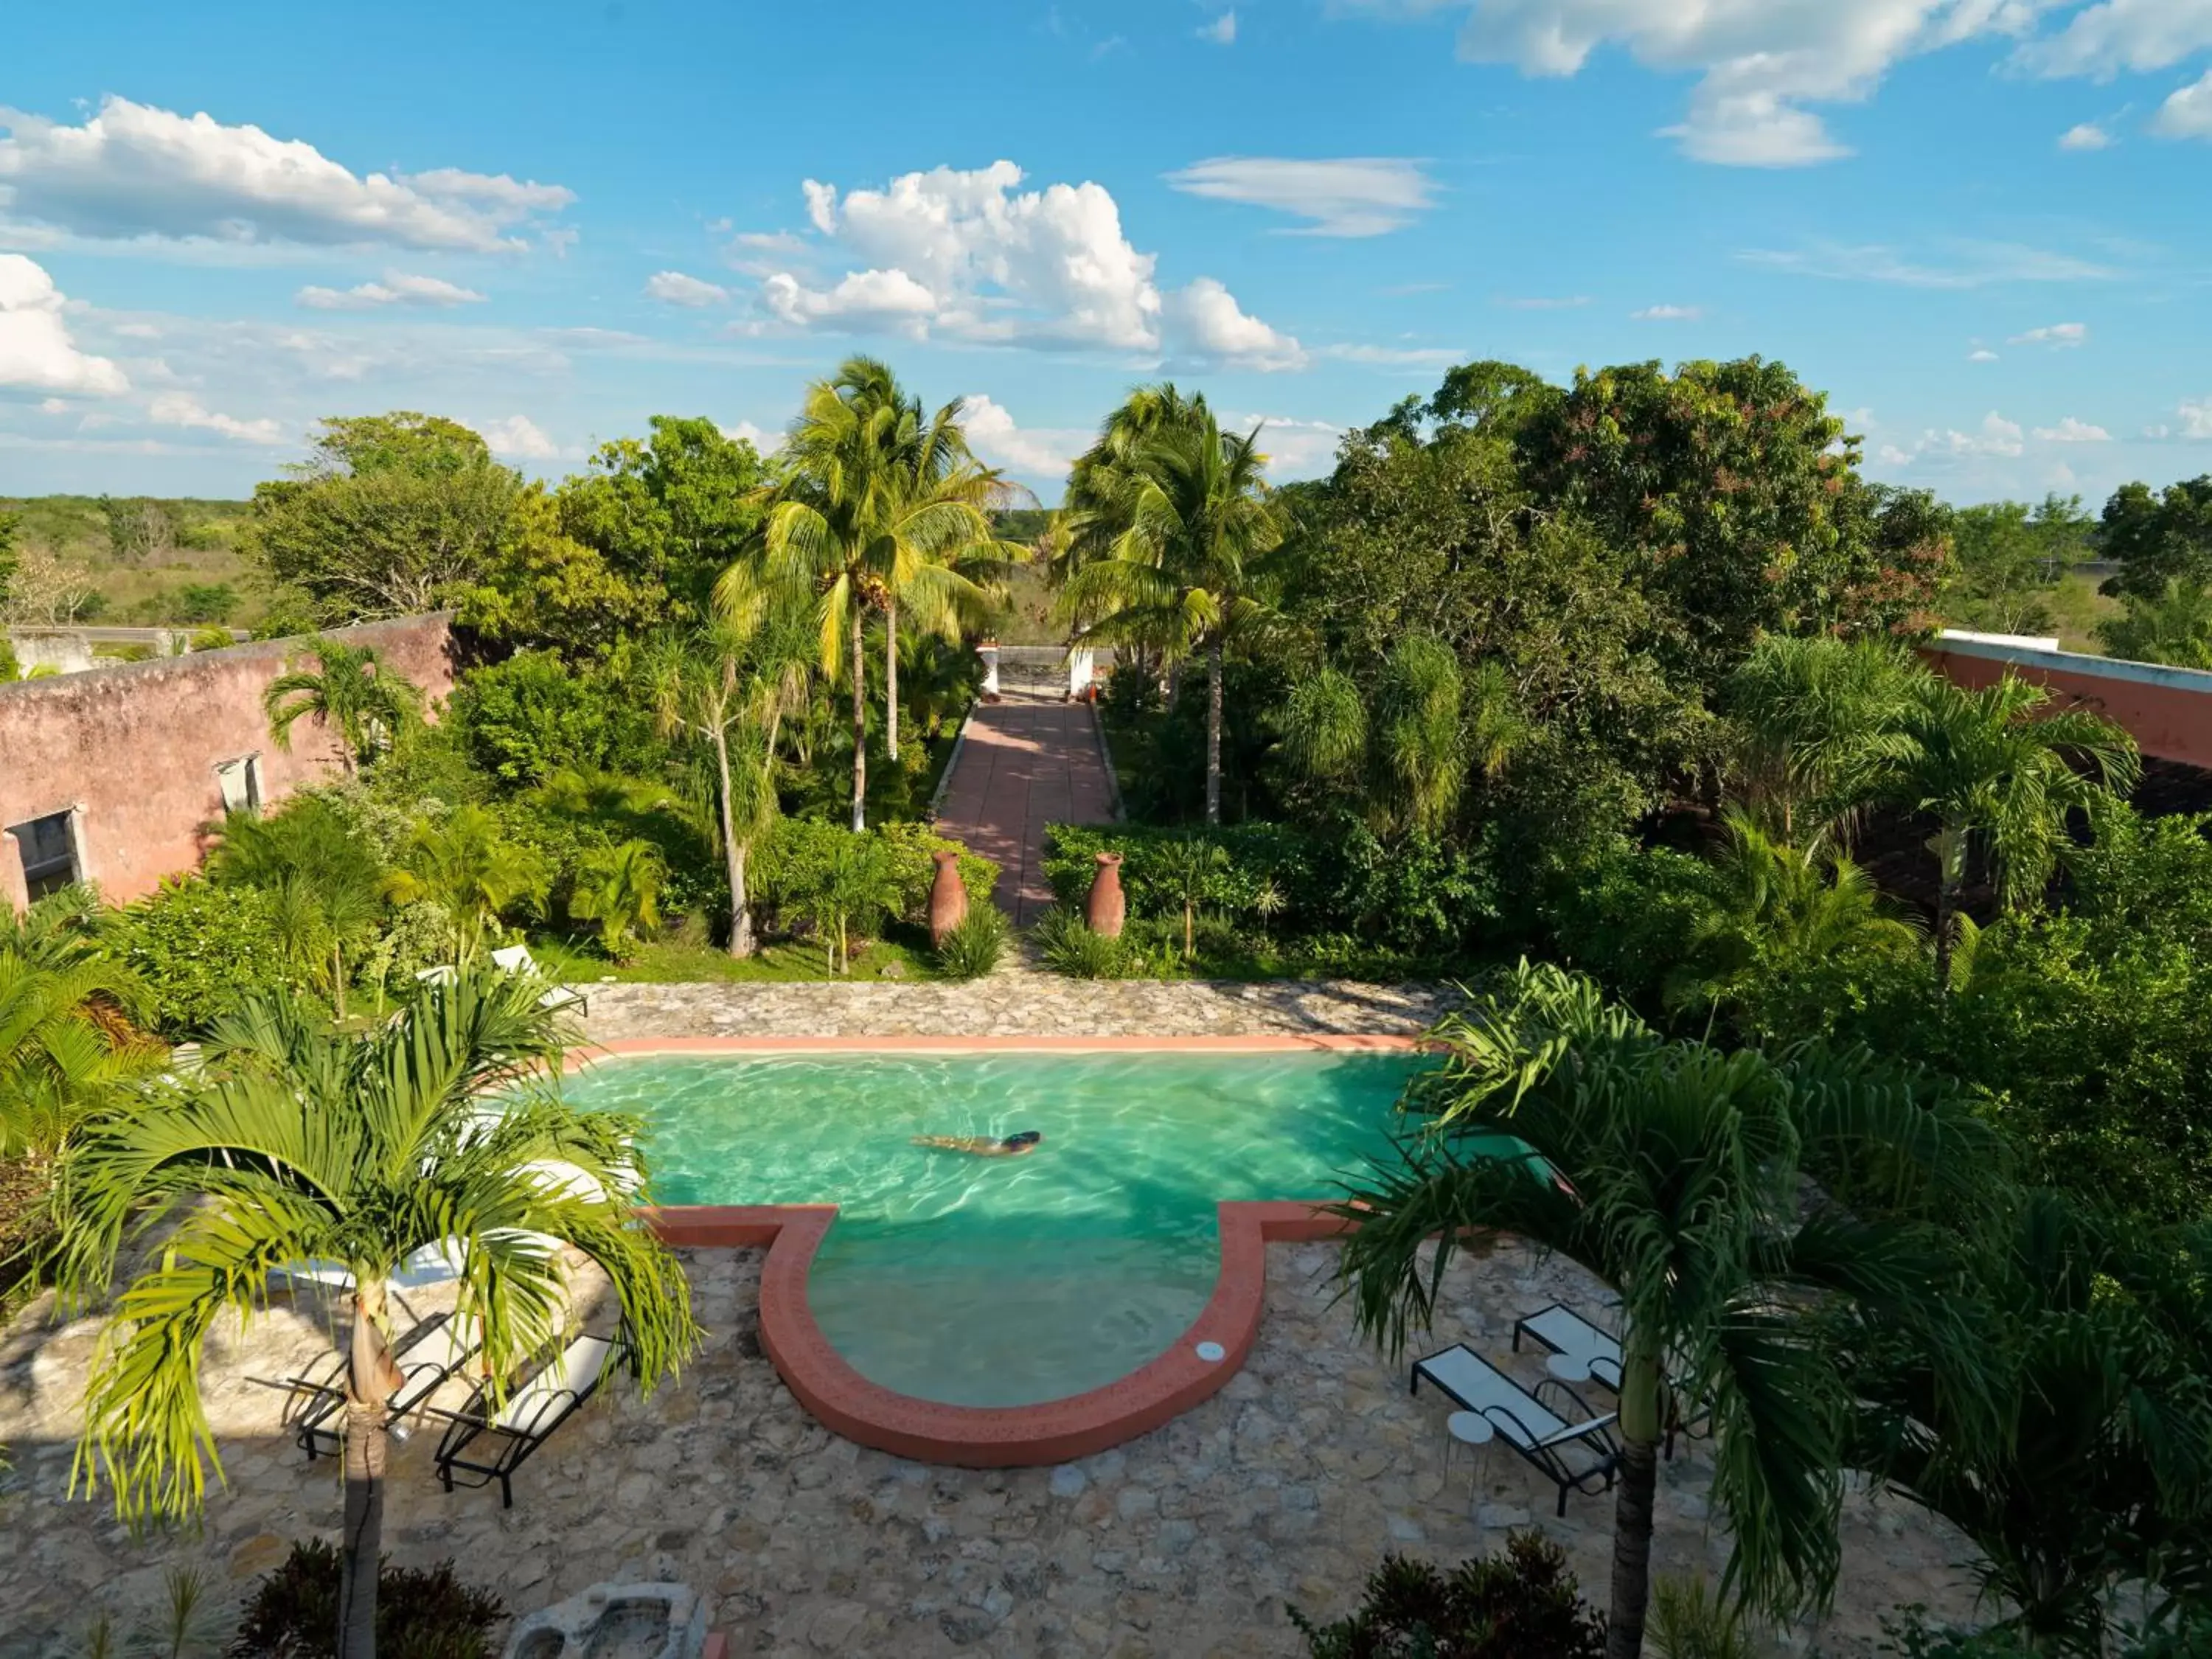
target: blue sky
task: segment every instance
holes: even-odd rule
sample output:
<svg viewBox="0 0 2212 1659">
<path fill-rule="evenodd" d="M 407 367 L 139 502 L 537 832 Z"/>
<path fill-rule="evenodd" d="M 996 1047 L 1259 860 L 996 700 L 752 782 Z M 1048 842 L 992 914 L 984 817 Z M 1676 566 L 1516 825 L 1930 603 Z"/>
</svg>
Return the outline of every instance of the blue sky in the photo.
<svg viewBox="0 0 2212 1659">
<path fill-rule="evenodd" d="M 1869 472 L 1967 500 L 2166 480 L 2212 470 L 2212 0 L 975 0 L 935 8 L 675 3 L 380 5 L 374 13 L 232 3 L 46 9 L 12 22 L 0 89 L 0 490 L 241 494 L 293 458 L 316 417 L 410 406 L 467 420 L 530 471 L 557 474 L 658 411 L 708 414 L 730 429 L 774 434 L 809 381 L 854 349 L 885 355 L 925 398 L 969 398 L 978 449 L 1051 496 L 1065 458 L 1130 383 L 1172 374 L 1242 420 L 1264 419 L 1283 475 L 1324 470 L 1336 438 L 1468 356 L 1504 356 L 1565 380 L 1578 364 L 1761 353 L 1789 362 L 1863 431 Z"/>
</svg>

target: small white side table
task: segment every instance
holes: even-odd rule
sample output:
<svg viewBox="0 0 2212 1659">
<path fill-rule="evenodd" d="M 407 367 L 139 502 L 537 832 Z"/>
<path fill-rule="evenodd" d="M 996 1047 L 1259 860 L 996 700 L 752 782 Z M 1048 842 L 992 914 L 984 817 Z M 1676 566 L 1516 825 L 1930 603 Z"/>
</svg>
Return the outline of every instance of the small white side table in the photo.
<svg viewBox="0 0 2212 1659">
<path fill-rule="evenodd" d="M 1468 1446 L 1477 1452 L 1470 1478 L 1470 1505 L 1480 1481 L 1484 1462 L 1480 1454 L 1494 1438 L 1494 1428 L 1490 1419 L 1480 1413 L 1460 1410 L 1450 1414 L 1445 1422 L 1449 1438 L 1446 1451 L 1446 1469 L 1448 1474 L 1453 1450 L 1459 1446 Z"/>
</svg>

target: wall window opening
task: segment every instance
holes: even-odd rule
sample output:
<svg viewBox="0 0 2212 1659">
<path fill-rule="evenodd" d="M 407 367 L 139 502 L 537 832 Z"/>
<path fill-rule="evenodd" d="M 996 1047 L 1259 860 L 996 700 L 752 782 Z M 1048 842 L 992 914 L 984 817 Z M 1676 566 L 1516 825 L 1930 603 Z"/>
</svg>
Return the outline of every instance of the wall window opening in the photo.
<svg viewBox="0 0 2212 1659">
<path fill-rule="evenodd" d="M 81 878 L 69 812 L 63 811 L 7 827 L 18 845 L 29 898 L 33 902 L 69 885 Z"/>
<path fill-rule="evenodd" d="M 217 763 L 215 769 L 225 812 L 258 811 L 262 802 L 258 755 L 252 755 Z"/>
</svg>

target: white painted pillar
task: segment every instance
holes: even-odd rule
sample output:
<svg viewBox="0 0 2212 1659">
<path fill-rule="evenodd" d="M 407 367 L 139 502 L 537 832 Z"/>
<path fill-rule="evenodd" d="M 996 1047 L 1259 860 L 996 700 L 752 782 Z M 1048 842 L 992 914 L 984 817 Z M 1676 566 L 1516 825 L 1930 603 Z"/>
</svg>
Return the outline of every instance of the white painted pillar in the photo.
<svg viewBox="0 0 2212 1659">
<path fill-rule="evenodd" d="M 982 690 L 983 696 L 994 697 L 1000 695 L 999 672 L 999 648 L 996 641 L 985 641 L 978 646 L 977 650 L 984 665 L 985 674 Z"/>
<path fill-rule="evenodd" d="M 1095 671 L 1095 653 L 1092 647 L 1081 647 L 1072 649 L 1069 660 L 1068 695 L 1071 700 L 1080 701 L 1086 697 L 1093 681 Z"/>
</svg>

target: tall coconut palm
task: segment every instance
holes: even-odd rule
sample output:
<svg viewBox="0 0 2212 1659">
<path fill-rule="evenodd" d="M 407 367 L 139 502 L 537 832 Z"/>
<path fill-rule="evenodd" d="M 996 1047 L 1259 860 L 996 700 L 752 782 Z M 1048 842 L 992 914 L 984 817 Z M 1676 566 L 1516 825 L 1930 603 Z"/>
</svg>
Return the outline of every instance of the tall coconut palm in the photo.
<svg viewBox="0 0 2212 1659">
<path fill-rule="evenodd" d="M 866 828 L 866 684 L 864 624 L 870 610 L 887 615 L 887 689 L 895 710 L 896 606 L 902 595 L 929 627 L 951 626 L 950 618 L 988 606 L 990 591 L 957 567 L 998 550 L 988 514 L 1006 495 L 1006 483 L 969 452 L 957 399 L 927 419 L 882 363 L 855 356 L 833 379 L 814 385 L 781 453 L 781 478 L 761 495 L 768 509 L 758 555 L 732 565 L 717 583 L 716 599 L 725 617 L 742 623 L 769 599 L 801 599 L 814 605 L 820 670 L 833 676 L 842 664 L 850 681 L 853 741 L 852 828 Z"/>
<path fill-rule="evenodd" d="M 461 959 L 465 963 L 477 953 L 488 930 L 497 927 L 501 915 L 519 906 L 541 904 L 550 884 L 550 873 L 543 858 L 532 849 L 502 839 L 497 820 L 483 808 L 471 805 L 460 807 L 442 823 L 427 819 L 416 824 L 402 866 L 386 878 L 386 895 L 399 903 L 434 902 L 446 909 L 459 938 Z"/>
<path fill-rule="evenodd" d="M 2006 908 L 2030 908 L 2040 899 L 2056 867 L 2071 812 L 2090 810 L 2132 788 L 2141 772 L 2134 742 L 2120 726 L 2082 708 L 2051 709 L 2051 692 L 2008 671 L 1997 684 L 1975 691 L 1933 675 L 1923 682 L 1899 720 L 1895 748 L 1883 758 L 1878 775 L 1880 791 L 1902 807 L 1933 815 L 1939 828 L 1928 844 L 1939 862 L 1939 887 L 1934 921 L 1936 975 L 1939 989 L 1948 991 L 1960 895 L 1978 869 L 1986 868 Z"/>
<path fill-rule="evenodd" d="M 387 748 L 407 723 L 421 715 L 421 690 L 384 664 L 374 647 L 351 646 L 319 635 L 304 645 L 317 660 L 314 670 L 295 668 L 274 678 L 264 690 L 264 708 L 273 740 L 289 753 L 293 727 L 304 717 L 337 736 L 343 771 L 351 775 L 362 762 Z"/>
<path fill-rule="evenodd" d="M 88 1490 L 105 1481 L 125 1519 L 190 1516 L 199 1509 L 219 1451 L 201 1399 L 200 1362 L 207 1332 L 226 1313 L 248 1322 L 264 1309 L 271 1272 L 310 1259 L 342 1263 L 354 1284 L 344 1358 L 343 1574 L 337 1650 L 342 1659 L 374 1659 L 376 1587 L 387 1449 L 384 1405 L 396 1383 L 386 1285 L 411 1253 L 436 1247 L 460 1264 L 458 1316 L 475 1322 L 495 1392 L 560 1334 L 571 1310 L 561 1249 L 580 1249 L 606 1275 L 622 1314 L 629 1370 L 646 1389 L 675 1371 L 699 1340 L 681 1269 L 630 1206 L 641 1178 L 630 1121 L 570 1108 L 557 1096 L 558 1060 L 570 1036 L 526 981 L 477 969 L 422 991 L 399 1019 L 356 1037 L 319 1024 L 293 1000 L 256 1000 L 216 1026 L 203 1076 L 89 1126 L 67 1176 L 70 1223 L 61 1258 L 64 1290 L 78 1299 L 106 1292 L 126 1245 L 159 1237 L 149 1266 L 116 1295 L 88 1381 L 76 1479 Z M 549 1160 L 582 1172 L 548 1178 Z"/>
<path fill-rule="evenodd" d="M 1887 1206 L 1960 1201 L 1988 1166 L 1986 1134 L 1963 1109 L 1909 1077 L 1880 1072 L 1865 1054 L 1768 1055 L 1662 1039 L 1584 979 L 1524 963 L 1508 990 L 1432 1030 L 1445 1063 L 1416 1085 L 1415 1103 L 1433 1115 L 1396 1164 L 1376 1166 L 1339 1212 L 1358 1224 L 1342 1256 L 1360 1327 L 1395 1352 L 1434 1313 L 1446 1267 L 1471 1231 L 1510 1232 L 1580 1264 L 1620 1296 L 1623 1319 L 1610 1659 L 1636 1659 L 1648 1598 L 1657 1450 L 1675 1396 L 1712 1414 L 1716 1498 L 1735 1537 L 1730 1582 L 1751 1602 L 1771 1608 L 1826 1596 L 1837 1574 L 1840 1458 L 1851 1404 L 1808 1316 L 1825 1308 L 1934 1316 L 1946 1264 L 1911 1222 L 1888 1218 Z M 1832 1179 L 1859 1175 L 1855 1207 L 1808 1198 L 1802 1175 L 1816 1167 Z"/>
<path fill-rule="evenodd" d="M 1090 550 L 1075 567 L 1060 594 L 1060 612 L 1069 618 L 1093 617 L 1086 635 L 1155 651 L 1166 665 L 1203 655 L 1208 682 L 1206 822 L 1219 823 L 1224 660 L 1228 644 L 1264 621 L 1267 556 L 1283 542 L 1283 518 L 1267 487 L 1257 428 L 1245 434 L 1224 433 L 1201 397 L 1186 402 L 1170 386 L 1144 389 L 1108 424 L 1096 463 L 1080 470 L 1086 505 L 1073 514 L 1072 544 Z"/>
</svg>

